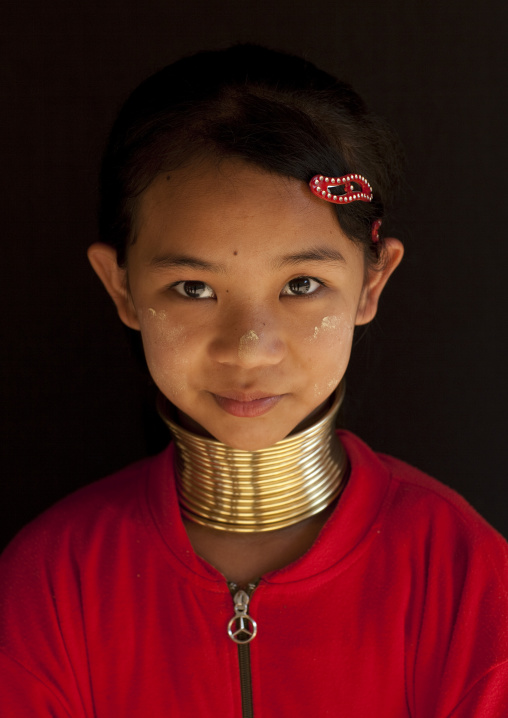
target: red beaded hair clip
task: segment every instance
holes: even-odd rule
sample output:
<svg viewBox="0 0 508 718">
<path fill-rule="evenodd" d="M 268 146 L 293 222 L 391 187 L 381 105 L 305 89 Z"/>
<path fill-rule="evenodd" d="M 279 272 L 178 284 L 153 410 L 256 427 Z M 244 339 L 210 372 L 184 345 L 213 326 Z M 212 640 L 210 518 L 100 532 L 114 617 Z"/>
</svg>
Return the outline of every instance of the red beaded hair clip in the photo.
<svg viewBox="0 0 508 718">
<path fill-rule="evenodd" d="M 362 175 L 356 174 L 352 174 L 339 177 L 326 177 L 322 175 L 316 175 L 310 180 L 309 185 L 312 192 L 318 197 L 332 203 L 342 205 L 358 200 L 368 202 L 372 201 L 373 194 L 372 189 L 368 181 Z M 379 229 L 381 225 L 381 220 L 373 221 L 371 234 L 373 243 L 380 242 Z M 331 191 L 337 188 L 344 190 L 341 194 L 337 194 Z"/>
<path fill-rule="evenodd" d="M 355 174 L 338 177 L 326 177 L 322 175 L 316 175 L 310 180 L 309 184 L 312 192 L 320 198 L 335 204 L 345 204 L 350 202 L 359 200 L 368 202 L 372 201 L 372 189 L 369 183 L 362 175 Z M 343 188 L 344 192 L 340 194 L 335 193 L 330 190 Z"/>
</svg>

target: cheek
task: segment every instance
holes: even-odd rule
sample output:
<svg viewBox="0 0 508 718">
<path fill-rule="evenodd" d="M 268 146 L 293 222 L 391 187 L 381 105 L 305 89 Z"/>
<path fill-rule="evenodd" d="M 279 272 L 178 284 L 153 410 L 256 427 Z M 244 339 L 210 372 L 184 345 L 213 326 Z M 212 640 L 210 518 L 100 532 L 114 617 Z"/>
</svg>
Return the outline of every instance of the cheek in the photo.
<svg viewBox="0 0 508 718">
<path fill-rule="evenodd" d="M 325 398 L 335 389 L 343 377 L 349 361 L 355 325 L 353 316 L 349 312 L 345 311 L 339 314 L 328 315 L 321 318 L 320 322 L 314 325 L 311 333 L 306 336 L 305 344 L 308 350 L 309 365 L 314 375 L 313 390 L 315 398 Z"/>
<path fill-rule="evenodd" d="M 187 386 L 185 372 L 185 368 L 189 363 L 187 352 L 187 339 L 184 327 L 179 325 L 162 310 L 157 311 L 151 307 L 145 310 L 138 311 L 144 350 L 147 363 L 152 378 L 164 394 L 169 398 L 168 394 L 174 396 L 184 391 Z"/>
</svg>

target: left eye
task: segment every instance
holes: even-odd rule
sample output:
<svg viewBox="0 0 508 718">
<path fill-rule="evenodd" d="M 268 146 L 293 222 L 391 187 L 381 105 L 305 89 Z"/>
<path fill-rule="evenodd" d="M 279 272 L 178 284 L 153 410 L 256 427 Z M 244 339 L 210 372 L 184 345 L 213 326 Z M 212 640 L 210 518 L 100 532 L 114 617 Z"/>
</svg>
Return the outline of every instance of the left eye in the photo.
<svg viewBox="0 0 508 718">
<path fill-rule="evenodd" d="M 197 281 L 182 281 L 172 285 L 176 292 L 186 297 L 197 299 L 206 299 L 215 297 L 214 291 L 210 286 L 203 282 Z"/>
<path fill-rule="evenodd" d="M 284 287 L 280 294 L 292 296 L 301 296 L 315 293 L 322 285 L 322 282 L 307 276 L 300 276 L 302 277 L 297 277 L 289 281 Z"/>
</svg>

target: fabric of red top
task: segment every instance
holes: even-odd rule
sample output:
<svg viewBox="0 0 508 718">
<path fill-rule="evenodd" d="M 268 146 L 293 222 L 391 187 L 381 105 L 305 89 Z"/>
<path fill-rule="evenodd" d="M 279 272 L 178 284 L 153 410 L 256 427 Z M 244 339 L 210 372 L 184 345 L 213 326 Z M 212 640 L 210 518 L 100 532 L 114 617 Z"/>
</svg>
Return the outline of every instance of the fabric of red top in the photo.
<svg viewBox="0 0 508 718">
<path fill-rule="evenodd" d="M 502 538 L 456 493 L 398 460 L 376 455 L 351 433 L 339 432 L 352 466 L 350 480 L 336 509 L 311 549 L 295 563 L 263 577 L 253 595 L 249 612 L 258 621 L 258 634 L 251 645 L 254 715 L 259 718 L 340 716 L 344 718 L 508 718 L 508 547 Z M 29 525 L 10 545 L 0 560 L 0 715 L 4 718 L 159 718 L 171 716 L 239 718 L 241 709 L 237 647 L 227 635 L 227 623 L 234 614 L 232 598 L 223 576 L 193 553 L 180 517 L 174 483 L 174 448 L 167 450 L 69 496 Z"/>
</svg>

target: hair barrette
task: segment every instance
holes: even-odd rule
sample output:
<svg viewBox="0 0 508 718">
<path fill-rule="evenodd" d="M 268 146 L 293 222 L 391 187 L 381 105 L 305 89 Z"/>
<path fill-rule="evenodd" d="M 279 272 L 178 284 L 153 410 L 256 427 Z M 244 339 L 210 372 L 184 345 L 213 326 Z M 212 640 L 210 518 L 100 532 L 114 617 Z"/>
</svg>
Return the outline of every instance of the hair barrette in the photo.
<svg viewBox="0 0 508 718">
<path fill-rule="evenodd" d="M 369 183 L 362 175 L 356 174 L 351 174 L 339 177 L 326 177 L 322 175 L 316 175 L 310 180 L 309 185 L 313 194 L 327 201 L 337 204 L 346 204 L 357 200 L 369 202 L 372 201 L 372 189 Z"/>
<path fill-rule="evenodd" d="M 382 224 L 382 220 L 378 219 L 379 220 L 375 220 L 372 224 L 371 234 L 373 243 L 377 243 L 380 241 L 379 230 Z"/>
</svg>

